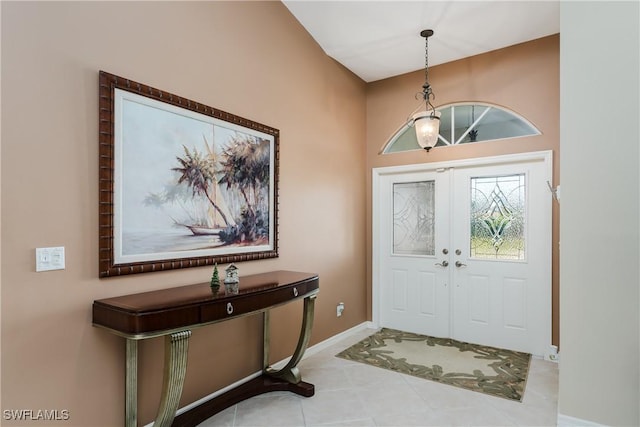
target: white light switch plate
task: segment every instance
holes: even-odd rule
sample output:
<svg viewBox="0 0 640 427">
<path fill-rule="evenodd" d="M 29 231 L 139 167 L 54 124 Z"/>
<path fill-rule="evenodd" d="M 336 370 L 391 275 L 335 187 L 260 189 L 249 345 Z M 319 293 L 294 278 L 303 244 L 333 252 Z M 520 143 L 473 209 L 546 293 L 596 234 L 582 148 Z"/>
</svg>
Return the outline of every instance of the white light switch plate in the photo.
<svg viewBox="0 0 640 427">
<path fill-rule="evenodd" d="M 61 270 L 65 269 L 65 252 L 64 247 L 50 247 L 46 248 L 36 248 L 36 272 L 55 270 Z"/>
</svg>

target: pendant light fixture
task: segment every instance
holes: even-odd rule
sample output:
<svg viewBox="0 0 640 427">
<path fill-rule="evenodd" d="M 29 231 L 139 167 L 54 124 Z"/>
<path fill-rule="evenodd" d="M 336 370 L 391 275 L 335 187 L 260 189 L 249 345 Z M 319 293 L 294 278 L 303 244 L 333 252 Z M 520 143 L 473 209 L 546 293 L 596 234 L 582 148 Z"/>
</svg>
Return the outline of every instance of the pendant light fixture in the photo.
<svg viewBox="0 0 640 427">
<path fill-rule="evenodd" d="M 434 34 L 433 30 L 427 29 L 420 32 L 420 35 L 425 38 L 425 82 L 422 87 L 422 92 L 416 93 L 416 99 L 422 99 L 425 103 L 425 111 L 420 111 L 412 115 L 411 122 L 415 128 L 418 144 L 428 152 L 432 148 L 436 145 L 438 141 L 440 120 L 440 112 L 437 112 L 431 102 L 431 98 L 435 99 L 435 96 L 428 81 L 428 38 Z"/>
</svg>

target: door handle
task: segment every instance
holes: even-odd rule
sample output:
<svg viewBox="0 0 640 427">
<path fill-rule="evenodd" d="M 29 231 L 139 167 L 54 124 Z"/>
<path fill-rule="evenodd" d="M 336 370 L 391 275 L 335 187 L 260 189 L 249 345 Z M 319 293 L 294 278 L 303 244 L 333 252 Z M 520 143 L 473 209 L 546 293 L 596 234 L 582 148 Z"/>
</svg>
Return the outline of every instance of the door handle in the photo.
<svg viewBox="0 0 640 427">
<path fill-rule="evenodd" d="M 449 262 L 445 260 L 443 260 L 442 263 L 438 263 L 434 264 L 442 267 L 447 267 L 449 264 Z"/>
<path fill-rule="evenodd" d="M 461 261 L 456 261 L 455 264 L 455 266 L 459 268 L 462 267 L 466 267 L 467 265 L 463 263 L 459 262 Z"/>
</svg>

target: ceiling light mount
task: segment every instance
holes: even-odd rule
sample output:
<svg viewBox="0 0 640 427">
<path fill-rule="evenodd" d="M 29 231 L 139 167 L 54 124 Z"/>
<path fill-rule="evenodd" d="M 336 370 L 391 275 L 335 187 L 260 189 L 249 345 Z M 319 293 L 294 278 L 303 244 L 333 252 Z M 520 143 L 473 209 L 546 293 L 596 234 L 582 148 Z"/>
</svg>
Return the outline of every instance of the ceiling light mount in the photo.
<svg viewBox="0 0 640 427">
<path fill-rule="evenodd" d="M 439 135 L 440 113 L 436 111 L 434 106 L 432 105 L 431 100 L 436 98 L 428 81 L 428 38 L 434 35 L 434 31 L 430 29 L 425 29 L 420 32 L 420 36 L 425 38 L 425 82 L 422 87 L 422 92 L 416 93 L 416 99 L 421 99 L 425 104 L 425 111 L 421 111 L 414 114 L 409 122 L 415 127 L 417 140 L 419 145 L 428 152 L 432 148 L 437 144 Z"/>
<path fill-rule="evenodd" d="M 426 38 L 427 38 L 433 35 L 434 33 L 434 31 L 430 29 L 425 29 L 420 32 L 420 36 Z"/>
</svg>

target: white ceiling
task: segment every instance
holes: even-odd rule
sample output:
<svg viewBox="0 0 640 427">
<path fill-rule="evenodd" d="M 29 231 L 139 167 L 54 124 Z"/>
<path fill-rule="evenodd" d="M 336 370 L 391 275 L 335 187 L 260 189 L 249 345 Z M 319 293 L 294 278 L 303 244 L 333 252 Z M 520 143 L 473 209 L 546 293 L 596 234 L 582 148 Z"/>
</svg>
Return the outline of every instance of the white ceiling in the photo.
<svg viewBox="0 0 640 427">
<path fill-rule="evenodd" d="M 554 34 L 559 33 L 559 1 L 436 1 L 432 0 L 414 1 L 329 1 L 281 0 L 329 56 L 333 58 L 367 82 L 375 81 L 424 68 L 425 56 L 425 39 L 418 34 L 424 29 L 434 29 L 434 36 L 429 38 L 429 67 Z"/>
</svg>

